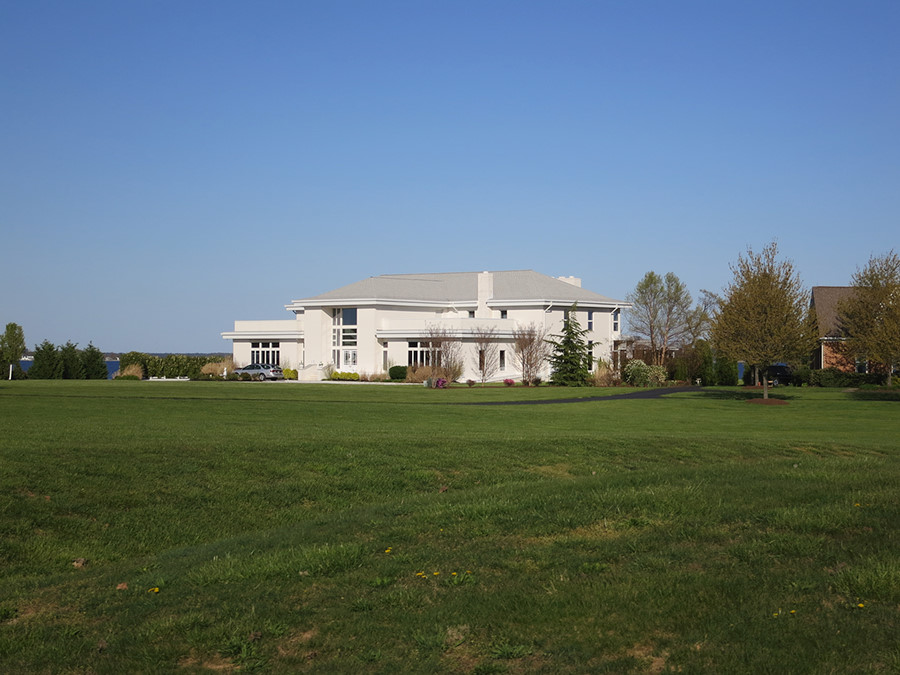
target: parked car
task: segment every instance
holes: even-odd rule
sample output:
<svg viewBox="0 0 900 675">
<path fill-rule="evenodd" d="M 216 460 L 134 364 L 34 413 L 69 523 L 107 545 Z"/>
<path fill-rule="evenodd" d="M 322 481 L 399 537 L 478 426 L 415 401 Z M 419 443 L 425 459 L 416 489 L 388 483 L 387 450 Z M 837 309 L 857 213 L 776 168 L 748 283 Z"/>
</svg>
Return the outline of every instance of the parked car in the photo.
<svg viewBox="0 0 900 675">
<path fill-rule="evenodd" d="M 267 364 L 252 364 L 235 370 L 234 373 L 240 376 L 247 373 L 251 379 L 262 381 L 269 379 L 275 380 L 284 378 L 283 372 L 280 366 L 274 366 Z"/>
</svg>

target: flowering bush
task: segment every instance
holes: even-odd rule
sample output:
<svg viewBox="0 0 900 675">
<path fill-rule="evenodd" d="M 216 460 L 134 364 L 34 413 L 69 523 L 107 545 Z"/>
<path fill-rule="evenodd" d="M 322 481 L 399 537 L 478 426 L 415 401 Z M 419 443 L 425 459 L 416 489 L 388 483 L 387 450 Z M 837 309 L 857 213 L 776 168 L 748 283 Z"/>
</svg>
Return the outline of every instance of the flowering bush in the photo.
<svg viewBox="0 0 900 675">
<path fill-rule="evenodd" d="M 654 366 L 649 366 L 648 375 L 649 384 L 655 386 L 662 386 L 665 384 L 667 377 L 667 371 L 663 366 L 653 365 Z"/>
<path fill-rule="evenodd" d="M 650 381 L 650 367 L 643 361 L 639 359 L 633 359 L 627 363 L 623 371 L 623 375 L 626 382 L 634 386 L 647 386 Z"/>
<path fill-rule="evenodd" d="M 504 384 L 509 387 L 514 386 L 515 383 L 513 379 L 508 378 L 503 380 Z"/>
<path fill-rule="evenodd" d="M 448 384 L 448 383 L 447 379 L 443 378 L 438 378 L 435 382 L 435 388 L 442 389 L 446 388 Z"/>
</svg>

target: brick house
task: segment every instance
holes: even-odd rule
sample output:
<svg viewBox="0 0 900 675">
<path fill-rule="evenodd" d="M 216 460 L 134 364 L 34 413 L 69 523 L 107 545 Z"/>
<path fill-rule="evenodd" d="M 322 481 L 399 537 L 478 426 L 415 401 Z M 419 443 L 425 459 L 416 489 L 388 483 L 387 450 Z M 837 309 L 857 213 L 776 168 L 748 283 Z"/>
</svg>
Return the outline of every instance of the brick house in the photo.
<svg viewBox="0 0 900 675">
<path fill-rule="evenodd" d="M 814 286 L 811 292 L 811 308 L 815 310 L 818 328 L 818 346 L 813 356 L 812 365 L 814 369 L 835 368 L 844 372 L 853 372 L 857 370 L 857 363 L 842 351 L 842 345 L 846 339 L 841 330 L 838 317 L 838 306 L 840 302 L 852 296 L 854 289 L 848 286 Z"/>
</svg>

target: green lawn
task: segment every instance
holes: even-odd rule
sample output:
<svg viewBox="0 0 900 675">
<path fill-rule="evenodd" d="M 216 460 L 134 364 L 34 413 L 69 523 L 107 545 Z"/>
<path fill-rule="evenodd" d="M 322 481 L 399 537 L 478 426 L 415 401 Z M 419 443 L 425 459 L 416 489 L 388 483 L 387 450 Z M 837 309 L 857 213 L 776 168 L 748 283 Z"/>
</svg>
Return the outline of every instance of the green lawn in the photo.
<svg viewBox="0 0 900 675">
<path fill-rule="evenodd" d="M 268 672 L 655 673 L 900 673 L 900 400 L 895 396 L 790 388 L 772 392 L 789 406 L 750 406 L 739 389 L 719 388 L 649 400 L 617 400 L 545 405 L 473 406 L 472 402 L 594 396 L 623 390 L 479 387 L 429 391 L 421 387 L 255 383 L 25 382 L 0 383 L 0 672 Z"/>
</svg>

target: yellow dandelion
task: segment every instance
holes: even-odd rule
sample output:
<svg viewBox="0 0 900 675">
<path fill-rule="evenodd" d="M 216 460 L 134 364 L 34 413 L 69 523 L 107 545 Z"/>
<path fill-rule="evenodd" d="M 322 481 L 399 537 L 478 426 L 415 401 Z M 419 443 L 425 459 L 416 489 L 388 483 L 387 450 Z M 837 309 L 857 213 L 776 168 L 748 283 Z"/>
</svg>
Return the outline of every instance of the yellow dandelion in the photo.
<svg viewBox="0 0 900 675">
<path fill-rule="evenodd" d="M 440 573 L 439 571 L 435 571 L 433 574 L 434 576 L 438 576 Z"/>
<path fill-rule="evenodd" d="M 857 607 L 862 608 L 864 608 L 864 603 L 858 603 Z"/>
<path fill-rule="evenodd" d="M 454 570 L 454 572 L 452 572 L 452 576 L 457 576 L 457 574 Z"/>
<path fill-rule="evenodd" d="M 160 590 L 159 587 L 155 587 L 148 589 L 147 593 L 159 593 Z"/>
<path fill-rule="evenodd" d="M 390 554 L 392 550 L 391 546 L 384 550 L 386 554 Z"/>
<path fill-rule="evenodd" d="M 854 504 L 855 507 L 859 507 L 862 505 L 858 502 Z"/>
<path fill-rule="evenodd" d="M 796 610 L 792 610 L 791 609 L 790 614 L 796 614 Z"/>
</svg>

